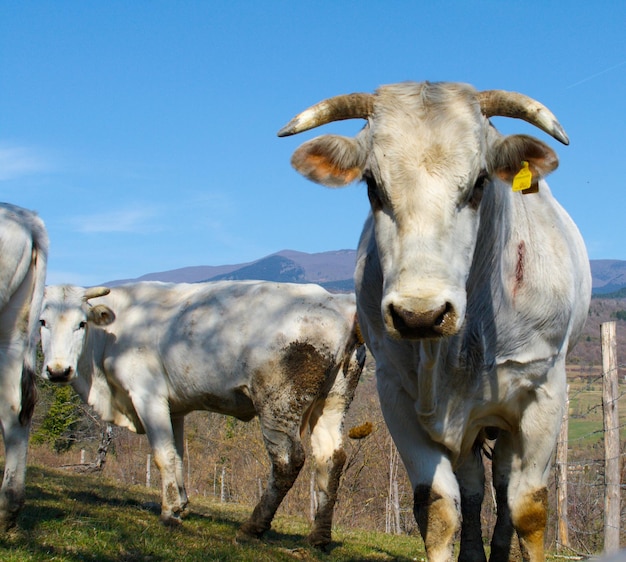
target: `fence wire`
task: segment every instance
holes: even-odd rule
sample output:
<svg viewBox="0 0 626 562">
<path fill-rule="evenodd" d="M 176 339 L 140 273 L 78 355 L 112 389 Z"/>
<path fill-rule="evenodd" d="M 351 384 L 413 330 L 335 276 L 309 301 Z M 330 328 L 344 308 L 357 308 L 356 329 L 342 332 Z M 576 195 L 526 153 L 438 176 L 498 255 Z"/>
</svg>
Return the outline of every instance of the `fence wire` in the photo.
<svg viewBox="0 0 626 562">
<path fill-rule="evenodd" d="M 568 549 L 577 554 L 590 554 L 602 551 L 605 529 L 617 528 L 604 520 L 605 495 L 616 486 L 621 490 L 621 521 L 626 520 L 626 454 L 621 437 L 619 455 L 606 459 L 603 441 L 605 432 L 612 430 L 622 431 L 626 426 L 626 421 L 620 421 L 618 425 L 605 429 L 603 420 L 602 427 L 587 432 L 574 438 L 568 438 L 567 443 L 559 440 L 559 447 L 567 446 L 568 454 L 567 462 L 555 460 L 554 464 L 555 474 L 564 472 L 563 467 L 567 476 L 567 514 L 566 523 L 569 537 L 568 544 L 563 544 L 555 538 L 556 547 Z M 626 368 L 626 363 L 620 363 L 614 368 L 604 371 L 590 379 L 569 396 L 570 407 L 573 402 L 579 410 L 574 415 L 567 412 L 565 417 L 568 424 L 574 419 L 586 420 L 590 417 L 597 421 L 597 417 L 602 415 L 605 408 L 612 405 L 626 407 L 624 400 L 626 393 L 626 380 L 619 380 L 619 371 Z M 599 392 L 597 404 L 581 404 L 582 399 L 597 393 L 595 386 L 611 375 L 617 377 L 618 387 L 618 396 L 607 403 L 603 403 L 603 392 Z M 605 482 L 605 468 L 607 461 L 620 460 L 620 482 L 614 486 Z M 620 544 L 623 548 L 626 544 L 626 531 L 621 527 Z M 588 453 L 588 458 L 582 458 Z"/>
</svg>

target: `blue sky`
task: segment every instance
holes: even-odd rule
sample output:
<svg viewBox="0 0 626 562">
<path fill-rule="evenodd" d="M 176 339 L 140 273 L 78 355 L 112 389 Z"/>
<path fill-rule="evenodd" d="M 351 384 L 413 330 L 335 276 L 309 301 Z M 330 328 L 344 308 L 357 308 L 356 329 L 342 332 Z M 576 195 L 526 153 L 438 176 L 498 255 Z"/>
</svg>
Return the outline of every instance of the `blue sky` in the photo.
<svg viewBox="0 0 626 562">
<path fill-rule="evenodd" d="M 409 80 L 443 80 L 469 82 L 480 89 L 518 90 L 546 104 L 558 117 L 572 141 L 568 148 L 518 120 L 497 119 L 496 124 L 504 133 L 530 133 L 557 149 L 562 164 L 549 180 L 553 192 L 579 225 L 592 259 L 626 259 L 625 219 L 626 215 L 626 108 L 626 2 L 393 1 L 131 1 L 0 1 L 0 199 L 38 211 L 46 223 L 51 241 L 48 282 L 89 285 L 181 267 L 249 262 L 285 248 L 309 252 L 355 248 L 369 204 L 362 184 L 332 191 L 300 178 L 288 162 L 298 144 L 322 132 L 356 134 L 362 122 L 341 123 L 281 140 L 275 134 L 293 115 L 325 97 L 356 91 L 372 91 L 381 84 Z"/>
</svg>

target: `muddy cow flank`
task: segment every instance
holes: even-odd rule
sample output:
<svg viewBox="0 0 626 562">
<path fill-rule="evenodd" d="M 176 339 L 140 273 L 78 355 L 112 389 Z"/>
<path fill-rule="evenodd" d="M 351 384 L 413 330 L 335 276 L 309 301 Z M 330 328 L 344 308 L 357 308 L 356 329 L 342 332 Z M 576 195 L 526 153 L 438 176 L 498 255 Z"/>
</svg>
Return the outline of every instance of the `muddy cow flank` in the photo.
<svg viewBox="0 0 626 562">
<path fill-rule="evenodd" d="M 583 241 L 572 220 L 553 197 L 544 178 L 559 165 L 553 148 L 528 135 L 501 136 L 488 119 L 495 115 L 524 119 L 567 145 L 567 135 L 552 113 L 543 105 L 523 94 L 494 90 L 480 92 L 465 83 L 404 83 L 380 87 L 374 94 L 350 94 L 325 100 L 303 112 L 278 132 L 283 137 L 341 119 L 360 118 L 367 124 L 354 138 L 326 134 L 306 142 L 295 151 L 291 163 L 304 177 L 337 188 L 362 179 L 366 183 L 371 209 L 360 238 L 355 279 L 359 319 L 365 340 L 376 360 L 377 384 L 384 416 L 408 472 L 414 491 L 414 512 L 430 561 L 451 560 L 455 533 L 461 528 L 461 560 L 485 560 L 480 523 L 484 473 L 479 452 L 484 438 L 499 431 L 493 457 L 498 517 L 491 544 L 491 560 L 509 560 L 516 533 L 525 560 L 544 560 L 543 539 L 546 520 L 548 471 L 566 399 L 565 357 L 579 335 L 587 315 L 591 286 L 590 268 Z"/>
<path fill-rule="evenodd" d="M 47 287 L 41 317 L 41 332 L 44 357 L 43 376 L 52 382 L 71 383 L 82 399 L 92 405 L 103 419 L 147 435 L 162 477 L 162 521 L 176 523 L 185 512 L 188 501 L 182 475 L 184 415 L 195 410 L 206 410 L 234 416 L 246 422 L 258 415 L 272 470 L 262 498 L 241 530 L 244 535 L 259 536 L 269 528 L 277 508 L 295 481 L 305 458 L 300 432 L 309 426 L 320 498 L 309 542 L 321 547 L 330 542 L 333 509 L 345 456 L 342 444 L 343 419 L 354 393 L 364 363 L 365 349 L 357 326 L 355 295 L 334 295 L 315 285 L 280 284 L 265 282 L 218 282 L 199 284 L 138 283 L 109 288 Z"/>
</svg>

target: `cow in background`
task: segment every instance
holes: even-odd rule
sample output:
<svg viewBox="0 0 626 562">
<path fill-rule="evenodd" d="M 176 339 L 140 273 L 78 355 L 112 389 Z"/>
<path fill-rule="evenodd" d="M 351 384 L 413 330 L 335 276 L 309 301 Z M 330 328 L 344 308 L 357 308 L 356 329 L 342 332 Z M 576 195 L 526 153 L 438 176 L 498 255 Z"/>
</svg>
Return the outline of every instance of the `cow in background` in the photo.
<svg viewBox="0 0 626 562">
<path fill-rule="evenodd" d="M 327 134 L 307 141 L 295 151 L 291 163 L 304 177 L 337 188 L 362 179 L 366 182 L 371 209 L 360 238 L 355 276 L 359 319 L 365 340 L 376 361 L 377 383 L 384 416 L 407 470 L 414 490 L 414 512 L 430 561 L 452 560 L 454 534 L 461 528 L 460 560 L 485 560 L 479 519 L 485 478 L 480 453 L 485 438 L 499 432 L 492 458 L 498 517 L 491 544 L 491 560 L 510 560 L 515 532 L 524 560 L 544 560 L 548 473 L 566 401 L 565 357 L 580 334 L 588 312 L 591 289 L 590 269 L 584 243 L 572 220 L 554 198 L 543 178 L 556 168 L 559 160 L 551 147 L 528 135 L 503 136 L 489 123 L 490 116 L 520 117 L 567 145 L 567 135 L 552 113 L 543 105 L 522 94 L 495 90 L 479 92 L 465 83 L 404 83 L 380 87 L 375 94 L 353 94 L 327 99 L 301 113 L 277 133 L 284 137 L 341 119 L 363 118 L 367 125 L 353 138 Z"/>
<path fill-rule="evenodd" d="M 246 422 L 259 415 L 263 437 L 271 463 L 271 472 L 264 494 L 239 533 L 257 538 L 269 529 L 277 508 L 293 484 L 306 459 L 300 435 L 309 427 L 319 492 L 319 503 L 309 541 L 320 548 L 330 543 L 333 509 L 346 456 L 342 445 L 342 425 L 365 361 L 365 349 L 358 330 L 354 295 L 334 295 L 315 285 L 281 284 L 265 282 L 220 282 L 197 284 L 136 283 L 113 288 L 47 287 L 41 317 L 41 332 L 44 357 L 42 376 L 54 383 L 71 383 L 78 394 L 98 412 L 102 419 L 147 435 L 162 478 L 162 521 L 176 524 L 185 513 L 188 501 L 183 479 L 184 415 L 198 409 L 230 415 Z"/>
<path fill-rule="evenodd" d="M 36 347 L 38 336 L 38 321 L 44 292 L 48 250 L 48 236 L 43 222 L 34 212 L 6 203 L 0 203 L 0 421 L 4 441 L 5 453 L 4 475 L 0 492 L 0 528 L 7 529 L 15 525 L 18 514 L 24 502 L 26 466 L 31 420 L 36 400 L 35 373 Z"/>
</svg>

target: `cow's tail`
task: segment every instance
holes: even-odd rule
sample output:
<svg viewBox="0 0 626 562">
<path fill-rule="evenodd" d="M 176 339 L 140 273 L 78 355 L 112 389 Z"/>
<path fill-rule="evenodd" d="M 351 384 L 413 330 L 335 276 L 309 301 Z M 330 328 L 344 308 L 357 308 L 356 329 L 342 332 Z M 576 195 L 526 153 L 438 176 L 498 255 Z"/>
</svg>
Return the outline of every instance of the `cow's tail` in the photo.
<svg viewBox="0 0 626 562">
<path fill-rule="evenodd" d="M 23 426 L 29 424 L 32 417 L 37 399 L 36 376 L 37 350 L 39 339 L 39 322 L 44 294 L 47 266 L 49 242 L 47 233 L 43 221 L 35 215 L 33 222 L 33 240 L 31 266 L 33 275 L 32 291 L 29 308 L 26 351 L 24 357 L 21 382 L 21 405 L 19 420 Z"/>
<path fill-rule="evenodd" d="M 356 313 L 352 329 L 351 341 L 348 345 L 347 354 L 349 358 L 344 365 L 344 373 L 349 381 L 349 400 L 352 401 L 362 372 L 364 368 L 367 354 L 367 350 Z M 363 439 L 372 433 L 374 427 L 371 421 L 367 421 L 359 425 L 351 427 L 348 432 L 348 437 L 357 440 Z"/>
<path fill-rule="evenodd" d="M 352 400 L 364 366 L 366 358 L 366 346 L 360 328 L 356 314 L 355 314 L 352 326 L 345 350 L 343 358 L 341 370 L 344 376 L 347 380 L 346 396 L 347 402 L 346 409 Z"/>
</svg>

